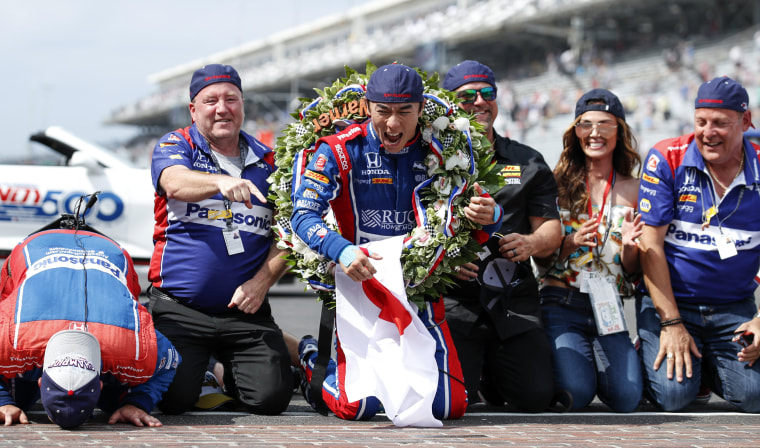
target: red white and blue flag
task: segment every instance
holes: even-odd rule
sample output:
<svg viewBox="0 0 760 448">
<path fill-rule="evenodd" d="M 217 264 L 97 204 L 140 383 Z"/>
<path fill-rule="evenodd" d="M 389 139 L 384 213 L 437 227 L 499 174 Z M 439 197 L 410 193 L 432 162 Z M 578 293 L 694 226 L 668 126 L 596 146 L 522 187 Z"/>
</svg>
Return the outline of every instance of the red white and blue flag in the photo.
<svg viewBox="0 0 760 448">
<path fill-rule="evenodd" d="M 349 402 L 374 395 L 382 402 L 388 418 L 397 426 L 441 427 L 442 423 L 432 415 L 432 406 L 438 384 L 438 367 L 435 360 L 435 341 L 417 315 L 416 307 L 407 300 L 400 259 L 404 236 L 364 244 L 365 249 L 383 256 L 382 260 L 371 260 L 377 271 L 374 278 L 368 281 L 356 282 L 351 279 L 340 269 L 336 269 L 336 328 L 345 356 L 346 368 L 345 391 Z"/>
</svg>

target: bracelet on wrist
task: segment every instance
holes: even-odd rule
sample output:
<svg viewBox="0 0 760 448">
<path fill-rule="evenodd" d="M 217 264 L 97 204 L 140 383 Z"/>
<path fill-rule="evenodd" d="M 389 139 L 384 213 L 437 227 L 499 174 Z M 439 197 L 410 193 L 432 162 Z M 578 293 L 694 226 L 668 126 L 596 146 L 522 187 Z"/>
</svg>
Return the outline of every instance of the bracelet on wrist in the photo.
<svg viewBox="0 0 760 448">
<path fill-rule="evenodd" d="M 756 315 L 753 316 L 753 320 L 755 318 L 760 318 L 760 311 L 758 311 Z"/>
<path fill-rule="evenodd" d="M 660 324 L 661 327 L 665 327 L 680 324 L 684 323 L 681 317 L 678 318 L 676 318 L 664 321 L 661 321 Z"/>
</svg>

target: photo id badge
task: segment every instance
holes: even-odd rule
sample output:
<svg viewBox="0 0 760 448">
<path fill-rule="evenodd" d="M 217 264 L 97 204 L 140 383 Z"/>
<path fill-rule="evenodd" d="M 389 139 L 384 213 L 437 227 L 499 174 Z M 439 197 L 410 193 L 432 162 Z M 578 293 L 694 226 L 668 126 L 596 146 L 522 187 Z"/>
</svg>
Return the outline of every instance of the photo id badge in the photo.
<svg viewBox="0 0 760 448">
<path fill-rule="evenodd" d="M 227 249 L 228 255 L 233 255 L 243 253 L 244 249 L 242 239 L 239 231 L 237 227 L 228 227 L 223 229 L 223 233 L 225 244 Z"/>
<path fill-rule="evenodd" d="M 587 280 L 591 304 L 594 312 L 597 329 L 600 336 L 626 331 L 626 326 L 622 304 L 617 291 L 614 286 L 613 279 L 599 276 L 596 276 Z"/>
<path fill-rule="evenodd" d="M 730 236 L 721 234 L 716 239 L 716 243 L 718 247 L 719 256 L 723 260 L 737 255 L 737 250 L 735 245 L 733 241 Z"/>
</svg>

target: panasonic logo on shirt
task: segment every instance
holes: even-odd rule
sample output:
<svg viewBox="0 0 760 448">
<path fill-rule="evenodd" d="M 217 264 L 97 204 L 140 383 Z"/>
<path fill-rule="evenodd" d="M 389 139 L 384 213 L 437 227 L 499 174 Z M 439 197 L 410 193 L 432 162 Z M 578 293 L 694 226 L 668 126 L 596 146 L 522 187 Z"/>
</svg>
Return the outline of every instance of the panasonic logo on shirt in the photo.
<svg viewBox="0 0 760 448">
<path fill-rule="evenodd" d="M 674 221 L 668 227 L 666 235 L 666 240 L 673 244 L 680 246 L 686 246 L 711 250 L 717 247 L 716 241 L 716 237 L 720 236 L 720 230 L 718 230 L 717 225 L 708 227 L 706 230 L 702 231 L 699 225 L 688 223 Z M 734 243 L 737 248 L 752 244 L 752 236 L 748 235 L 738 235 L 737 231 L 733 231 L 724 227 L 723 231 L 731 236 Z"/>
<path fill-rule="evenodd" d="M 229 215 L 226 210 L 219 210 L 203 207 L 199 204 L 193 203 L 187 203 L 185 217 L 191 217 L 215 221 L 219 220 L 224 221 Z M 267 215 L 243 214 L 245 213 L 232 213 L 232 220 L 234 224 L 243 225 L 254 227 L 268 231 L 271 226 L 271 217 Z"/>
</svg>

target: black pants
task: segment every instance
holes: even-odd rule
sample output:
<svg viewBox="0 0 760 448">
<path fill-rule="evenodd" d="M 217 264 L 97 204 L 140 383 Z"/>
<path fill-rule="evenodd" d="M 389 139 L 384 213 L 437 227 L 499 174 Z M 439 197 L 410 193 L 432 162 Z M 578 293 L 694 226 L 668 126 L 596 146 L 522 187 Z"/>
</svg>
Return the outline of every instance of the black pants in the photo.
<svg viewBox="0 0 760 448">
<path fill-rule="evenodd" d="M 476 403 L 478 389 L 491 402 L 503 401 L 523 412 L 540 412 L 551 406 L 554 398 L 553 373 L 551 345 L 543 328 L 537 327 L 510 337 L 503 341 L 499 339 L 497 332 L 482 318 L 472 326 L 467 325 L 464 333 L 456 318 L 448 317 L 453 340 L 459 356 L 470 403 Z M 447 300 L 447 310 L 449 305 L 456 306 L 455 302 Z"/>
<path fill-rule="evenodd" d="M 271 315 L 260 316 L 236 312 L 220 314 L 209 314 L 194 310 L 181 304 L 157 297 L 149 293 L 151 310 L 155 327 L 171 341 L 182 357 L 182 361 L 177 369 L 174 380 L 158 406 L 161 411 L 167 414 L 178 414 L 192 409 L 199 397 L 205 372 L 212 355 L 224 365 L 224 383 L 228 393 L 250 412 L 258 414 L 272 415 L 281 413 L 286 409 L 292 396 L 293 381 L 289 355 L 281 332 Z"/>
</svg>

